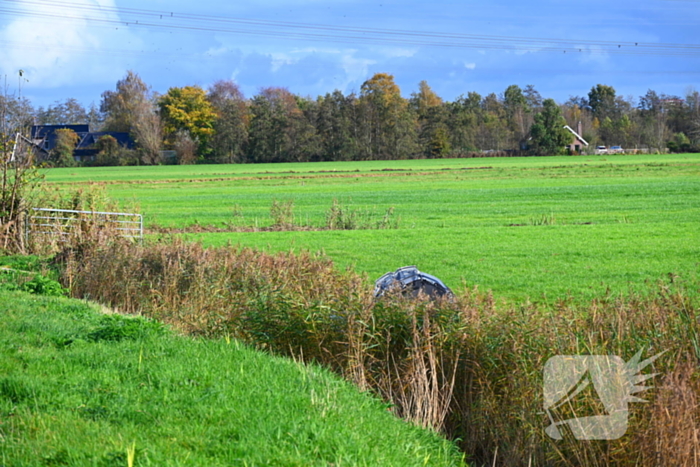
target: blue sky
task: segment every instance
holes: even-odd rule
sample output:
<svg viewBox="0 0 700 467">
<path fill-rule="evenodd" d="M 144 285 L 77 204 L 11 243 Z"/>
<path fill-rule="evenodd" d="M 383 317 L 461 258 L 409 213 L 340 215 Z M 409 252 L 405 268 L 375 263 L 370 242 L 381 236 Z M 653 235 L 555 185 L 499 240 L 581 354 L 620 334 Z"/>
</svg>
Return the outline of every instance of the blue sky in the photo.
<svg viewBox="0 0 700 467">
<path fill-rule="evenodd" d="M 297 94 L 314 97 L 338 89 L 346 93 L 360 90 L 361 83 L 379 71 L 393 74 L 405 97 L 416 91 L 421 80 L 426 80 L 439 95 L 449 101 L 469 92 L 502 93 L 510 84 L 534 85 L 542 95 L 564 103 L 570 96 L 584 96 L 596 83 L 612 85 L 620 95 L 636 99 L 649 89 L 682 97 L 689 88 L 700 88 L 700 0 L 587 1 L 581 2 L 550 0 L 484 2 L 480 1 L 346 0 L 257 0 L 253 2 L 158 0 L 0 0 L 0 74 L 12 94 L 19 88 L 18 70 L 24 70 L 20 91 L 38 107 L 71 97 L 87 105 L 100 102 L 100 95 L 132 69 L 157 92 L 166 92 L 169 87 L 191 85 L 206 87 L 218 79 L 234 79 L 249 98 L 262 87 L 282 86 Z"/>
</svg>

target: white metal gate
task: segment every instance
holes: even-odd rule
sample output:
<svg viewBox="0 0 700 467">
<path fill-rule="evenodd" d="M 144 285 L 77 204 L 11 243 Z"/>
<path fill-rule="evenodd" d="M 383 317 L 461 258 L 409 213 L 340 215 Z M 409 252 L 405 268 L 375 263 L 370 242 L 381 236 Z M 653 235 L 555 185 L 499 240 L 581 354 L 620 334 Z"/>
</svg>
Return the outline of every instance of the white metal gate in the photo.
<svg viewBox="0 0 700 467">
<path fill-rule="evenodd" d="M 27 242 L 30 236 L 41 235 L 55 236 L 60 241 L 67 241 L 70 237 L 79 235 L 86 225 L 102 227 L 106 227 L 114 231 L 117 235 L 122 237 L 143 240 L 143 218 L 142 214 L 129 213 L 85 211 L 45 208 L 33 208 L 25 224 L 25 235 Z"/>
</svg>

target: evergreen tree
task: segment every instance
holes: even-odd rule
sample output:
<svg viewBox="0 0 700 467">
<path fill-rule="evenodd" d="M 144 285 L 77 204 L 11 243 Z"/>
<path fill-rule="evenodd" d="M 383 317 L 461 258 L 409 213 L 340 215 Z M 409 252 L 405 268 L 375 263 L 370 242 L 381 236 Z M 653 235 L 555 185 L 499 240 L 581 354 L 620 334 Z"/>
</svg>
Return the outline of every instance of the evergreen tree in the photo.
<svg viewBox="0 0 700 467">
<path fill-rule="evenodd" d="M 572 136 L 570 132 L 564 128 L 566 124 L 559 107 L 553 99 L 545 99 L 543 102 L 543 110 L 534 117 L 534 123 L 530 130 L 531 138 L 532 148 L 538 155 L 552 155 L 562 153 L 564 147 L 572 142 Z"/>
</svg>

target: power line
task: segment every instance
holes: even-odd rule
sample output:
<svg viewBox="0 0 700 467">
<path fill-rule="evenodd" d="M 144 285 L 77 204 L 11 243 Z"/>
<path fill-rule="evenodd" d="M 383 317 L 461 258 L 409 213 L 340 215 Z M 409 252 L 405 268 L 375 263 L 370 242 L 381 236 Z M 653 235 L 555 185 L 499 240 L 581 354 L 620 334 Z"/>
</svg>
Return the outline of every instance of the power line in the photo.
<svg viewBox="0 0 700 467">
<path fill-rule="evenodd" d="M 626 75 L 700 75 L 700 70 L 660 70 L 592 69 L 580 69 L 542 68 L 530 69 L 524 68 L 510 69 L 486 66 L 478 66 L 479 72 L 520 74 L 535 73 L 555 73 L 559 75 L 585 75 L 589 74 L 600 75 L 620 74 Z M 229 54 L 237 53 L 231 49 L 220 49 L 216 53 L 202 52 L 164 52 L 160 50 L 143 49 L 100 49 L 100 56 L 107 60 L 115 56 L 153 55 L 158 57 L 185 58 L 211 60 L 219 60 Z M 0 45 L 8 48 L 44 51 L 52 47 L 42 44 L 34 44 L 15 41 L 0 41 Z M 470 72 L 475 71 L 460 64 L 430 64 L 431 69 L 438 69 L 448 71 L 459 71 Z M 54 47 L 58 50 L 67 51 L 79 54 L 95 55 L 95 49 L 83 47 L 61 45 Z"/>
<path fill-rule="evenodd" d="M 620 42 L 547 38 L 532 38 L 513 36 L 484 35 L 405 31 L 401 30 L 336 26 L 290 22 L 190 14 L 131 8 L 114 8 L 72 3 L 64 1 L 46 1 L 37 0 L 20 2 L 43 7 L 49 6 L 82 11 L 122 15 L 126 19 L 113 19 L 88 16 L 77 16 L 65 13 L 31 12 L 8 8 L 0 8 L 0 12 L 17 16 L 73 20 L 78 20 L 105 25 L 118 25 L 151 29 L 173 29 L 186 30 L 196 33 L 227 33 L 298 39 L 319 42 L 342 43 L 383 44 L 456 48 L 496 49 L 522 51 L 537 51 L 567 53 L 643 55 L 686 56 L 700 56 L 700 44 L 653 43 L 624 41 Z M 16 0 L 2 0 L 7 3 L 21 3 Z"/>
</svg>

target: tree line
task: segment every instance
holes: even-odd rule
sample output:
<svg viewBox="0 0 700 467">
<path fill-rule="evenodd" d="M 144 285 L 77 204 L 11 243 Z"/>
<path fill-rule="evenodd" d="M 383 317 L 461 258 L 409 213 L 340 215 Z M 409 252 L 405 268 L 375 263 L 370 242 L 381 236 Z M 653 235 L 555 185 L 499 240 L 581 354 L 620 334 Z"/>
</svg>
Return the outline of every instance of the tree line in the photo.
<svg viewBox="0 0 700 467">
<path fill-rule="evenodd" d="M 573 137 L 564 125 L 580 131 L 591 152 L 596 145 L 619 145 L 627 149 L 688 152 L 700 151 L 700 92 L 690 89 L 683 98 L 650 91 L 636 100 L 618 95 L 613 87 L 599 84 L 591 88 L 587 95 L 572 97 L 562 105 L 542 97 L 534 86 L 511 85 L 501 94 L 481 95 L 472 91 L 451 101 L 442 100 L 424 80 L 409 98 L 404 98 L 392 75 L 379 72 L 363 83 L 358 93 L 345 94 L 338 90 L 315 98 L 299 96 L 282 87 L 264 87 L 253 98 L 245 98 L 236 82 L 221 80 L 206 89 L 196 86 L 172 87 L 164 94 L 155 93 L 136 73 L 129 71 L 114 89 L 103 92 L 99 107 L 94 105 L 87 109 L 74 99 L 35 109 L 26 99 L 1 98 L 0 103 L 5 109 L 4 115 L 24 115 L 26 120 L 16 119 L 16 125 L 89 123 L 93 131 L 128 132 L 135 142 L 135 149 L 121 148 L 108 138 L 99 141 L 97 164 L 156 164 L 174 161 L 182 164 L 199 162 L 244 163 L 362 160 L 459 157 L 479 156 L 486 152 L 545 155 L 562 153 Z M 58 165 L 70 163 L 71 135 L 64 135 L 65 143 L 53 162 Z"/>
</svg>

